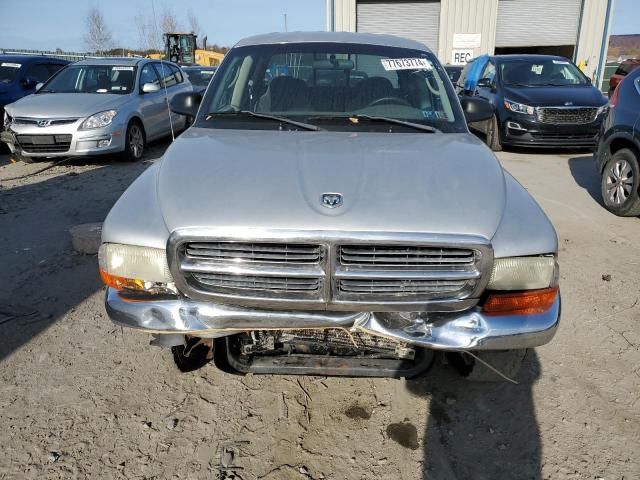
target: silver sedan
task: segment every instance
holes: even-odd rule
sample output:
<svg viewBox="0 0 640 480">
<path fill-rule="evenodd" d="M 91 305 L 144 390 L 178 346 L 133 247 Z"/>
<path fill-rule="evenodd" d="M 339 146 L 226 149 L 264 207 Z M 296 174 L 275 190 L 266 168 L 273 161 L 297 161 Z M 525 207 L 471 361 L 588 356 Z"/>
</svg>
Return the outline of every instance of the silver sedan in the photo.
<svg viewBox="0 0 640 480">
<path fill-rule="evenodd" d="M 59 157 L 93 155 L 122 152 L 127 160 L 135 161 L 142 157 L 146 143 L 185 128 L 186 117 L 169 112 L 167 104 L 176 93 L 192 91 L 192 85 L 177 65 L 169 62 L 136 58 L 107 58 L 81 61 L 68 66 L 38 88 L 37 92 L 5 107 L 4 125 L 1 140 L 7 143 L 14 156 L 28 162 L 37 157 Z"/>
</svg>

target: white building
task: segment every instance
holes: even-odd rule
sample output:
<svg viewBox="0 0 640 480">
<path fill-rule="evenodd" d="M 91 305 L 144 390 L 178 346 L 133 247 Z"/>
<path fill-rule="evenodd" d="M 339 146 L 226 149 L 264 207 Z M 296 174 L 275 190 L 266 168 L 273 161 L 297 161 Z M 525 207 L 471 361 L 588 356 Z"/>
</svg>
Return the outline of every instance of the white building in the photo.
<svg viewBox="0 0 640 480">
<path fill-rule="evenodd" d="M 602 78 L 609 36 L 609 26 L 614 0 L 327 0 L 327 28 L 331 31 L 353 31 L 394 34 L 419 40 L 431 48 L 443 63 L 463 64 L 469 58 L 483 54 L 540 53 L 562 55 L 574 60 L 594 80 Z"/>
</svg>

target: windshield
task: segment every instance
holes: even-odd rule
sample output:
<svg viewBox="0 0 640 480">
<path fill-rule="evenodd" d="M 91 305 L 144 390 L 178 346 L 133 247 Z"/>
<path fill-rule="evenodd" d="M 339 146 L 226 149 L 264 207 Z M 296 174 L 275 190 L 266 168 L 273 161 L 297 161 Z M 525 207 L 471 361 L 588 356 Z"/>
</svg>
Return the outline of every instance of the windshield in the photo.
<svg viewBox="0 0 640 480">
<path fill-rule="evenodd" d="M 79 65 L 67 67 L 45 84 L 38 93 L 46 92 L 59 93 L 72 93 L 127 94 L 132 92 L 135 79 L 135 67 L 131 66 L 96 65 Z"/>
<path fill-rule="evenodd" d="M 429 126 L 443 132 L 467 132 L 457 98 L 451 88 L 446 73 L 432 54 L 423 51 L 371 45 L 324 43 L 297 43 L 241 47 L 231 50 L 217 73 L 203 101 L 201 126 L 210 126 L 220 128 L 277 128 L 272 122 L 259 122 L 253 115 L 223 115 L 234 112 L 251 112 L 286 118 L 335 130 L 374 129 L 390 129 L 390 122 L 380 122 L 381 117 Z M 396 121 L 394 131 L 416 131 L 416 128 L 402 127 Z M 353 121 L 355 116 L 376 117 L 376 121 Z M 237 124 L 243 122 L 257 125 L 246 126 Z"/>
<path fill-rule="evenodd" d="M 527 60 L 503 62 L 500 66 L 502 79 L 504 84 L 509 85 L 542 86 L 587 85 L 587 79 L 577 67 L 567 60 L 553 59 L 531 61 Z"/>
<path fill-rule="evenodd" d="M 21 66 L 21 63 L 7 62 L 0 62 L 0 83 L 11 83 L 14 79 L 16 77 L 17 73 Z"/>
<path fill-rule="evenodd" d="M 187 75 L 189 80 L 193 85 L 206 87 L 208 85 L 216 70 L 217 69 L 184 68 L 183 66 L 183 70 Z"/>
</svg>

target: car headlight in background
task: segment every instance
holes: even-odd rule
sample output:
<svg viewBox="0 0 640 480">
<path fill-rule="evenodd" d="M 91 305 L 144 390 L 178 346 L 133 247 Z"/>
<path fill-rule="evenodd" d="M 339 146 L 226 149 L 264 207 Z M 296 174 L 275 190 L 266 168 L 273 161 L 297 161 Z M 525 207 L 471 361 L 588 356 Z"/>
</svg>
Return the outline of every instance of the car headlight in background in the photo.
<svg viewBox="0 0 640 480">
<path fill-rule="evenodd" d="M 483 306 L 483 313 L 489 315 L 525 315 L 540 314 L 549 310 L 555 301 L 558 294 L 559 267 L 555 256 L 538 256 L 534 257 L 511 257 L 495 259 L 491 277 L 487 288 L 489 294 Z"/>
<path fill-rule="evenodd" d="M 525 114 L 532 115 L 536 112 L 534 107 L 512 101 L 505 98 L 504 103 L 505 108 L 513 112 Z"/>
<path fill-rule="evenodd" d="M 109 110 L 94 114 L 89 117 L 81 124 L 80 129 L 90 129 L 106 127 L 112 123 L 113 119 L 117 115 L 117 110 Z"/>
<path fill-rule="evenodd" d="M 4 129 L 8 129 L 8 128 L 11 124 L 11 118 L 7 112 L 5 111 L 4 110 L 3 123 Z"/>
<path fill-rule="evenodd" d="M 177 293 L 167 262 L 166 251 L 162 249 L 111 243 L 105 243 L 100 246 L 98 257 L 101 278 L 106 285 L 117 290 L 123 289 L 151 293 Z"/>
</svg>

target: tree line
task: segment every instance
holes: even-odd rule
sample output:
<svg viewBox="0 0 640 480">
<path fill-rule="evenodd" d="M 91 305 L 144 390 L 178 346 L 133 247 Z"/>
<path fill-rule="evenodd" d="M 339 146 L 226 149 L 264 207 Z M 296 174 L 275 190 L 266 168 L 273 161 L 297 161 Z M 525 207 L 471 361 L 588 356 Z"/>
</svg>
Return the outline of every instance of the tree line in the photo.
<svg viewBox="0 0 640 480">
<path fill-rule="evenodd" d="M 107 25 L 101 10 L 98 6 L 94 6 L 89 9 L 85 18 L 86 22 L 86 29 L 84 37 L 85 44 L 90 51 L 102 55 L 124 55 L 125 52 L 143 55 L 164 52 L 163 34 L 169 32 L 185 32 L 192 33 L 198 36 L 199 49 L 203 47 L 203 42 L 206 38 L 202 30 L 197 17 L 190 8 L 186 13 L 186 24 L 182 24 L 171 8 L 165 6 L 161 12 L 156 23 L 153 15 L 141 12 L 134 16 L 133 20 L 136 28 L 138 45 L 134 50 L 115 46 L 112 33 Z M 226 53 L 228 48 L 215 44 L 207 45 L 207 50 Z"/>
</svg>

